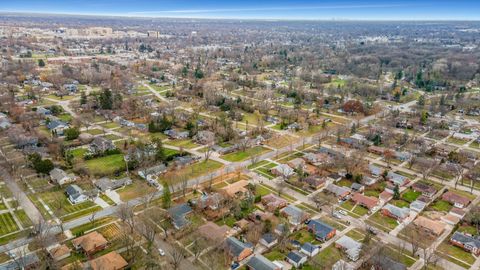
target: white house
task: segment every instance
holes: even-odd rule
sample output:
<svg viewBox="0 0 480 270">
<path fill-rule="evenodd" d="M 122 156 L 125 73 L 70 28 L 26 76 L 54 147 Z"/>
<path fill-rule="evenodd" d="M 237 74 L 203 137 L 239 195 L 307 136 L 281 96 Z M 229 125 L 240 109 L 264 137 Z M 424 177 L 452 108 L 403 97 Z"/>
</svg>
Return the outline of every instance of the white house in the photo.
<svg viewBox="0 0 480 270">
<path fill-rule="evenodd" d="M 57 185 L 61 185 L 72 182 L 76 180 L 76 178 L 74 174 L 68 174 L 63 170 L 58 168 L 54 168 L 50 173 L 50 177 L 52 181 L 53 182 L 59 184 Z"/>
<path fill-rule="evenodd" d="M 76 204 L 84 202 L 88 200 L 88 196 L 86 196 L 81 188 L 77 185 L 69 185 L 66 189 L 66 195 L 67 195 L 69 200 L 72 204 Z"/>
</svg>

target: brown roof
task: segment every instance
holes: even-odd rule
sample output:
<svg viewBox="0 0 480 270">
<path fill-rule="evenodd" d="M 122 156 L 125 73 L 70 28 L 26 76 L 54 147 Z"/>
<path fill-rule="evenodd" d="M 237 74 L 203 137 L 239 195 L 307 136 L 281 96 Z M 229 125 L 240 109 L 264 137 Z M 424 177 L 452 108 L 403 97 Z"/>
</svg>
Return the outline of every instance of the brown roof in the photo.
<svg viewBox="0 0 480 270">
<path fill-rule="evenodd" d="M 438 221 L 435 221 L 430 219 L 423 216 L 416 217 L 418 218 L 414 220 L 414 224 L 417 226 L 422 227 L 430 231 L 436 235 L 440 235 L 445 229 L 445 225 Z"/>
<path fill-rule="evenodd" d="M 109 242 L 103 237 L 104 236 L 96 231 L 92 232 L 72 240 L 72 242 L 75 246 L 79 246 L 84 250 L 87 252 L 91 251 L 100 246 L 106 245 Z"/>
<path fill-rule="evenodd" d="M 64 245 L 55 246 L 57 247 L 52 248 L 48 251 L 51 257 L 55 259 L 63 256 L 69 254 L 71 250 L 67 246 L 63 244 Z"/>
<path fill-rule="evenodd" d="M 372 209 L 374 207 L 378 205 L 378 200 L 377 198 L 365 196 L 359 193 L 355 193 L 352 197 L 352 199 L 353 201 L 362 205 L 368 208 L 368 209 Z"/>
<path fill-rule="evenodd" d="M 247 191 L 246 186 L 247 186 L 249 182 L 245 180 L 241 180 L 225 187 L 223 187 L 223 189 L 228 195 L 233 196 L 237 193 L 240 192 L 245 192 Z"/>
<path fill-rule="evenodd" d="M 469 204 L 470 203 L 470 199 L 467 198 L 457 194 L 450 191 L 448 191 L 442 195 L 442 199 L 447 201 L 451 203 L 459 203 L 465 206 Z"/>
<path fill-rule="evenodd" d="M 212 222 L 208 222 L 203 225 L 199 227 L 198 228 L 199 233 L 204 237 L 211 240 L 222 240 L 226 237 L 228 232 L 230 229 L 228 226 L 224 225 L 220 226 Z"/>
<path fill-rule="evenodd" d="M 117 253 L 117 252 L 114 251 L 107 254 L 90 261 L 90 265 L 93 270 L 116 270 L 125 268 L 128 264 L 122 256 Z"/>
<path fill-rule="evenodd" d="M 383 192 L 379 194 L 379 198 L 385 201 L 386 201 L 390 200 L 393 196 L 393 194 L 387 191 L 383 191 Z"/>
<path fill-rule="evenodd" d="M 418 191 L 424 193 L 429 193 L 433 194 L 436 193 L 437 190 L 432 186 L 424 183 L 417 182 L 412 185 L 412 188 L 416 191 Z"/>
</svg>

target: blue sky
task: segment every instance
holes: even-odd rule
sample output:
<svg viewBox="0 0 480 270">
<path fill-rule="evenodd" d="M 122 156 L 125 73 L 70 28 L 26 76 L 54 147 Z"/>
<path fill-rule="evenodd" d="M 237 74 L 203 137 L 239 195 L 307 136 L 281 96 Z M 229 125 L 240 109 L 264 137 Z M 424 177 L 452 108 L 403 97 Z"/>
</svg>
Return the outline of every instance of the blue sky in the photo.
<svg viewBox="0 0 480 270">
<path fill-rule="evenodd" d="M 390 1 L 368 0 L 347 1 L 339 0 L 335 1 L 329 0 L 296 0 L 198 0 L 0 0 L 0 12 L 23 12 L 100 15 L 111 15 L 141 17 L 214 18 L 253 19 L 326 20 L 334 19 L 359 20 L 480 20 L 480 0 L 458 0 L 454 1 L 448 0 L 397 0 Z"/>
</svg>

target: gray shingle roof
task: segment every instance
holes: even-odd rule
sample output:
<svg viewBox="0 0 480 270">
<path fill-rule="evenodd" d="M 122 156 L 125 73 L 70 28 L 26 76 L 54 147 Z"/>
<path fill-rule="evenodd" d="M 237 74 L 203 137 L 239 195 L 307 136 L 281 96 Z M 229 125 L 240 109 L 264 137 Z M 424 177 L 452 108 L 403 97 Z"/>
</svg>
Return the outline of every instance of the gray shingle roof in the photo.
<svg viewBox="0 0 480 270">
<path fill-rule="evenodd" d="M 263 256 L 259 254 L 258 254 L 253 257 L 247 262 L 247 266 L 254 270 L 274 270 L 278 268 L 275 264 Z"/>
</svg>

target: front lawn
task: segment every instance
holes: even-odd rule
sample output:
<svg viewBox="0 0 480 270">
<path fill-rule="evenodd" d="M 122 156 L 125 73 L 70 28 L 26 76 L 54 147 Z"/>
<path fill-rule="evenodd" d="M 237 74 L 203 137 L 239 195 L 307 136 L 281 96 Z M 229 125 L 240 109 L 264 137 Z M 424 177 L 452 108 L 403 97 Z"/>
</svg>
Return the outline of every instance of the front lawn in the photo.
<svg viewBox="0 0 480 270">
<path fill-rule="evenodd" d="M 247 149 L 244 151 L 239 151 L 227 154 L 222 156 L 221 158 L 228 161 L 233 162 L 238 162 L 243 161 L 251 157 L 252 156 L 259 155 L 261 154 L 269 151 L 269 149 L 259 146 L 258 146 L 251 148 Z"/>
<path fill-rule="evenodd" d="M 447 213 L 451 210 L 452 206 L 449 202 L 442 200 L 436 200 L 434 203 L 429 206 L 429 209 L 439 212 L 443 212 Z"/>
<path fill-rule="evenodd" d="M 421 192 L 418 192 L 412 189 L 406 191 L 401 195 L 402 199 L 410 203 L 416 200 L 421 194 Z"/>
<path fill-rule="evenodd" d="M 397 227 L 398 223 L 396 220 L 390 217 L 386 216 L 382 214 L 378 211 L 367 219 L 367 223 L 369 223 L 379 228 L 384 231 L 389 232 Z"/>
<path fill-rule="evenodd" d="M 98 176 L 109 175 L 116 173 L 114 172 L 125 171 L 125 163 L 123 154 L 115 154 L 107 156 L 96 158 L 90 160 L 86 160 L 85 163 L 86 168 L 93 174 Z"/>
<path fill-rule="evenodd" d="M 274 249 L 267 253 L 263 254 L 263 256 L 264 256 L 271 261 L 280 260 L 278 261 L 283 261 L 285 259 L 286 255 L 279 250 L 280 249 L 275 248 Z"/>
<path fill-rule="evenodd" d="M 191 139 L 187 139 L 183 140 L 169 140 L 164 143 L 167 145 L 175 146 L 180 148 L 181 147 L 186 149 L 190 149 L 195 148 L 200 146 L 192 141 Z"/>
<path fill-rule="evenodd" d="M 442 243 L 438 248 L 438 252 L 439 251 L 444 255 L 451 256 L 466 263 L 471 265 L 475 262 L 475 258 L 471 253 L 467 252 L 460 248 L 456 246 L 451 245 L 448 241 L 449 238 L 443 242 Z"/>
<path fill-rule="evenodd" d="M 17 231 L 19 229 L 11 213 L 6 213 L 0 214 L 0 235 L 4 236 L 3 235 Z"/>
<path fill-rule="evenodd" d="M 335 248 L 334 244 L 332 244 L 316 255 L 315 258 L 316 261 L 321 262 L 324 269 L 331 269 L 332 267 L 335 263 L 343 258 L 342 252 L 339 249 Z"/>
<path fill-rule="evenodd" d="M 161 176 L 158 180 L 166 181 L 170 184 L 174 184 L 180 182 L 184 178 L 189 179 L 205 175 L 223 167 L 223 164 L 219 162 L 211 160 L 206 161 L 201 161 L 178 170 L 168 172 Z"/>
<path fill-rule="evenodd" d="M 406 207 L 408 208 L 409 207 L 409 203 L 403 200 L 391 200 L 389 203 L 401 208 Z"/>
<path fill-rule="evenodd" d="M 294 239 L 298 241 L 303 244 L 309 242 L 307 243 L 312 243 L 319 244 L 319 242 L 315 239 L 314 235 L 306 230 L 299 230 L 291 235 L 291 239 Z"/>
<path fill-rule="evenodd" d="M 369 210 L 366 208 L 362 206 L 358 205 L 353 209 L 353 211 L 352 212 L 360 216 L 363 216 L 367 214 Z"/>
</svg>

